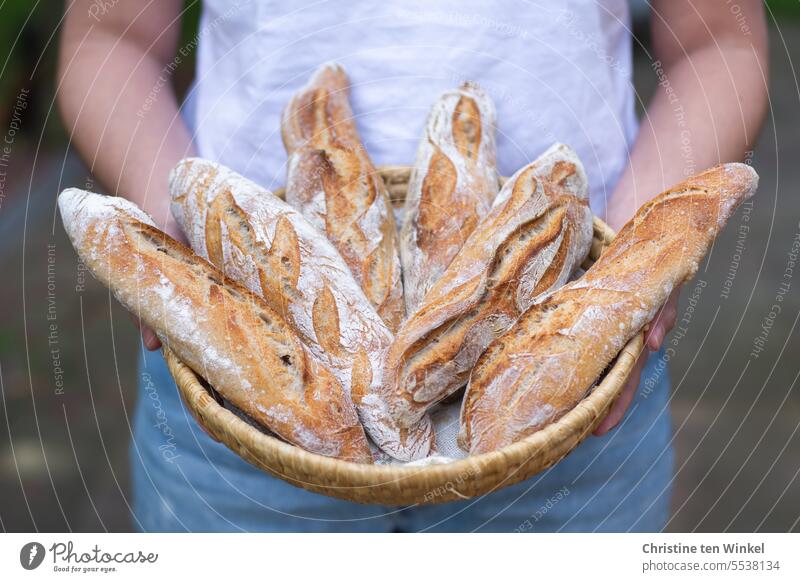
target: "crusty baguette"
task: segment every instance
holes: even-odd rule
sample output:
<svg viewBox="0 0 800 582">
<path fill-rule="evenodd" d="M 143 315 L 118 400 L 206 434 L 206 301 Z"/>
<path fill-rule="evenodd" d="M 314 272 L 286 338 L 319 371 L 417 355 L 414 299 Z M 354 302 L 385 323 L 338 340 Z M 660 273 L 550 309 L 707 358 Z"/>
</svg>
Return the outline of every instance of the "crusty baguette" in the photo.
<svg viewBox="0 0 800 582">
<path fill-rule="evenodd" d="M 383 362 L 393 336 L 353 278 L 347 266 L 333 245 L 297 211 L 267 190 L 220 164 L 197 158 L 180 161 L 169 178 L 173 214 L 196 252 L 218 267 L 229 277 L 242 283 L 265 300 L 272 309 L 281 313 L 317 359 L 328 367 L 351 394 L 367 433 L 382 451 L 400 460 L 408 461 L 428 456 L 433 440 L 432 424 L 427 416 L 411 429 L 401 431 L 389 413 L 388 406 L 381 393 Z"/>
<path fill-rule="evenodd" d="M 311 357 L 284 319 L 261 299 L 233 281 L 226 280 L 221 272 L 155 227 L 147 215 L 127 200 L 68 188 L 59 197 L 59 206 L 65 228 L 76 250 L 95 277 L 109 287 L 120 302 L 156 332 L 163 343 L 232 403 L 284 439 L 312 452 L 357 462 L 368 463 L 372 460 L 367 440 L 352 403 L 335 377 Z"/>
<path fill-rule="evenodd" d="M 391 347 L 387 359 L 387 391 L 393 391 L 399 396 L 394 411 L 401 425 L 413 426 L 426 410 L 467 383 L 470 371 L 480 355 L 493 339 L 504 333 L 538 296 L 563 285 L 588 254 L 592 238 L 592 213 L 588 206 L 588 187 L 586 174 L 576 154 L 568 147 L 557 143 L 535 161 L 520 170 L 506 182 L 494 207 L 473 232 L 440 279 L 434 284 L 417 311 L 404 322 Z"/>
<path fill-rule="evenodd" d="M 405 315 L 397 234 L 393 211 L 385 185 L 370 160 L 359 139 L 348 100 L 349 81 L 340 65 L 328 64 L 318 70 L 307 85 L 292 99 L 284 111 L 282 119 L 282 136 L 289 156 L 286 191 L 287 202 L 301 211 L 314 227 L 325 233 L 339 251 L 368 298 L 391 330 L 396 330 Z"/>
<path fill-rule="evenodd" d="M 709 247 L 739 204 L 755 192 L 759 176 L 745 164 L 726 164 L 711 169 L 680 183 L 642 206 L 631 221 L 626 224 L 606 251 L 584 276 L 548 296 L 528 310 L 506 334 L 491 344 L 473 370 L 462 406 L 460 445 L 475 455 L 505 446 L 531 434 L 559 418 L 578 403 L 627 342 L 651 320 L 675 287 L 692 278 Z"/>
<path fill-rule="evenodd" d="M 402 263 L 406 311 L 410 316 L 421 303 L 426 293 L 441 276 L 479 222 L 488 212 L 499 187 L 496 166 L 495 127 L 495 109 L 491 100 L 476 84 L 466 83 L 458 89 L 446 92 L 440 96 L 431 109 L 410 178 L 404 206 L 404 218 L 400 235 L 400 254 Z"/>
<path fill-rule="evenodd" d="M 350 85 L 349 80 L 342 66 L 332 62 L 319 67 L 306 85 L 293 97 L 283 113 L 281 124 L 282 139 L 288 154 L 308 145 L 357 148 L 361 146 L 348 96 Z"/>
</svg>

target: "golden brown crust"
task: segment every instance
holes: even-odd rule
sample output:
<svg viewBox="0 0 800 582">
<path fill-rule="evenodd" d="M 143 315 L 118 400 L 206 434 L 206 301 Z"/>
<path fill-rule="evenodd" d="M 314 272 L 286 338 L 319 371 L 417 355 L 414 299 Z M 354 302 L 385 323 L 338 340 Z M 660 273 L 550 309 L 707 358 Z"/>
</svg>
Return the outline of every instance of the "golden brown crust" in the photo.
<svg viewBox="0 0 800 582">
<path fill-rule="evenodd" d="M 469 90 L 475 91 L 476 87 L 465 83 L 462 88 L 463 93 L 459 98 L 452 116 L 452 134 L 454 143 L 462 157 L 474 161 L 478 160 L 481 147 L 481 141 L 485 130 L 494 132 L 493 119 L 486 120 L 482 119 L 482 111 L 475 97 L 466 93 Z M 488 122 L 488 128 L 484 127 Z"/>
<path fill-rule="evenodd" d="M 287 202 L 299 209 L 314 226 L 326 233 L 342 255 L 370 301 L 393 332 L 405 316 L 395 220 L 385 185 L 372 164 L 358 137 L 347 98 L 349 83 L 341 66 L 328 64 L 322 67 L 303 90 L 293 97 L 282 116 L 282 134 L 289 157 L 286 193 Z"/>
<path fill-rule="evenodd" d="M 95 277 L 109 287 L 122 304 L 156 332 L 164 344 L 233 404 L 286 440 L 313 452 L 358 462 L 372 462 L 369 447 L 353 406 L 337 379 L 313 359 L 281 315 L 269 308 L 262 299 L 223 275 L 220 271 L 152 225 L 151 220 L 130 202 L 71 189 L 61 194 L 59 202 L 65 227 L 77 251 Z"/>
<path fill-rule="evenodd" d="M 390 414 L 381 376 L 385 354 L 393 336 L 354 279 L 344 260 L 324 234 L 312 227 L 299 212 L 261 187 L 222 165 L 200 158 L 189 158 L 178 163 L 170 176 L 173 214 L 199 256 L 217 256 L 218 266 L 228 275 L 264 297 L 270 307 L 282 314 L 314 356 L 336 376 L 352 397 L 366 431 L 380 449 L 399 460 L 412 460 L 426 456 L 433 444 L 433 430 L 429 419 L 425 418 L 411 431 L 401 431 Z"/>
<path fill-rule="evenodd" d="M 300 148 L 312 144 L 318 147 L 343 148 L 360 148 L 360 141 L 348 97 L 349 81 L 343 68 L 335 63 L 330 63 L 318 68 L 306 88 L 293 97 L 283 114 L 281 131 L 285 148 L 290 155 Z"/>
<path fill-rule="evenodd" d="M 395 391 L 401 399 L 396 411 L 399 423 L 412 425 L 433 405 L 466 384 L 470 371 L 481 353 L 492 340 L 506 331 L 535 298 L 564 284 L 589 251 L 592 235 L 592 216 L 587 204 L 588 188 L 584 171 L 576 155 L 565 146 L 556 145 L 509 180 L 499 195 L 500 202 L 478 226 L 437 283 L 432 287 L 419 309 L 401 326 L 387 357 L 386 389 Z"/>
<path fill-rule="evenodd" d="M 742 164 L 726 164 L 711 169 L 668 190 L 644 205 L 621 231 L 607 250 L 583 277 L 553 293 L 527 311 L 507 333 L 490 345 L 473 370 L 463 403 L 460 442 L 474 454 L 491 451 L 517 441 L 556 420 L 576 405 L 623 347 L 655 314 L 674 288 L 693 276 L 708 248 L 738 205 L 754 193 L 758 180 L 754 170 Z"/>
<path fill-rule="evenodd" d="M 444 272 L 483 216 L 487 214 L 498 189 L 498 178 L 495 165 L 496 152 L 494 136 L 495 110 L 490 98 L 475 84 L 465 83 L 461 88 L 445 93 L 434 103 L 428 117 L 424 136 L 417 150 L 417 157 L 410 179 L 405 201 L 403 226 L 400 235 L 400 251 L 403 270 L 406 311 L 411 315 L 422 302 L 425 295 Z"/>
</svg>

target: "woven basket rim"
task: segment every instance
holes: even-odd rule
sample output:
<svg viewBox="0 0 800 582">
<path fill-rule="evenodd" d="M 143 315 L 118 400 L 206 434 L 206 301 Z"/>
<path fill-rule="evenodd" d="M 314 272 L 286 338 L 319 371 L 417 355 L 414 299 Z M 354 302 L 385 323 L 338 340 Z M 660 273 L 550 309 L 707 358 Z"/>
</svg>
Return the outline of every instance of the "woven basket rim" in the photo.
<svg viewBox="0 0 800 582">
<path fill-rule="evenodd" d="M 377 490 L 374 495 L 355 493 L 354 489 L 364 490 L 392 485 L 396 491 L 398 481 L 413 486 L 417 479 L 424 478 L 427 487 L 439 483 L 447 489 L 447 494 L 431 503 L 475 496 L 461 494 L 452 483 L 476 475 L 484 482 L 477 489 L 482 493 L 501 488 L 529 477 L 558 461 L 582 441 L 600 422 L 621 391 L 643 348 L 643 333 L 639 332 L 625 345 L 597 385 L 572 409 L 550 425 L 514 443 L 500 449 L 448 462 L 422 465 L 392 464 L 360 464 L 310 452 L 258 430 L 216 401 L 194 372 L 165 345 L 163 351 L 168 367 L 185 402 L 197 421 L 210 433 L 244 459 L 291 483 L 307 489 L 350 500 L 375 502 L 376 495 L 384 503 L 395 503 L 384 499 Z M 614 237 L 614 231 L 599 218 L 593 217 L 593 243 L 590 255 L 594 260 Z M 378 169 L 390 190 L 393 181 L 400 185 L 408 179 L 410 166 L 383 166 Z M 578 441 L 555 460 L 547 456 L 547 446 L 570 438 Z M 531 460 L 543 452 L 546 460 L 536 466 Z M 275 194 L 281 196 L 283 191 L 277 190 Z"/>
<path fill-rule="evenodd" d="M 270 446 L 300 461 L 310 462 L 334 470 L 341 470 L 344 466 L 348 472 L 369 473 L 372 478 L 383 477 L 388 482 L 423 472 L 430 473 L 440 472 L 454 475 L 463 474 L 468 467 L 478 468 L 482 465 L 493 465 L 498 461 L 535 450 L 540 445 L 539 441 L 546 441 L 565 426 L 571 424 L 587 404 L 598 399 L 606 400 L 616 397 L 620 388 L 610 377 L 611 372 L 619 366 L 632 368 L 638 358 L 643 346 L 643 336 L 641 332 L 626 344 L 612 367 L 599 384 L 572 409 L 555 422 L 525 438 L 499 449 L 477 455 L 472 455 L 446 463 L 422 465 L 394 464 L 364 464 L 325 456 L 310 452 L 261 431 L 251 426 L 231 411 L 218 404 L 215 399 L 209 398 L 215 408 L 213 414 L 249 433 Z M 168 348 L 164 346 L 163 351 L 171 370 L 182 370 L 195 377 L 191 383 L 180 385 L 184 394 L 196 391 L 209 396 L 208 390 L 197 380 L 197 375 Z M 627 365 L 619 360 L 624 357 L 631 359 Z"/>
</svg>

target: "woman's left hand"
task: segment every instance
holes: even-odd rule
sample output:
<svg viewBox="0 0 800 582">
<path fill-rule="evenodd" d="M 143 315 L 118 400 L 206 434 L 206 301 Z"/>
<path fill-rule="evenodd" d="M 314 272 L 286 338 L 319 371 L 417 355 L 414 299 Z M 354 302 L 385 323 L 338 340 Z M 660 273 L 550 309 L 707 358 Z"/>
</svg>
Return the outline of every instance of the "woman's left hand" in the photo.
<svg viewBox="0 0 800 582">
<path fill-rule="evenodd" d="M 593 432 L 594 436 L 602 436 L 614 428 L 620 423 L 632 401 L 640 382 L 641 374 L 650 352 L 654 352 L 659 350 L 666 336 L 674 326 L 677 318 L 677 309 L 679 293 L 679 289 L 675 289 L 667 301 L 650 324 L 649 328 L 645 335 L 645 343 L 644 348 L 632 371 L 622 392 L 607 415 Z"/>
</svg>

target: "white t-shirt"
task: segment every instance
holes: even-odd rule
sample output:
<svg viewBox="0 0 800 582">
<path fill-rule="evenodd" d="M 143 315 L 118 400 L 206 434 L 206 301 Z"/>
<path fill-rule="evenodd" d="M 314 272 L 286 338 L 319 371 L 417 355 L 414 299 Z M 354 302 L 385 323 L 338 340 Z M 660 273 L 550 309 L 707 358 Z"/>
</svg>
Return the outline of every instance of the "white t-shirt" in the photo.
<svg viewBox="0 0 800 582">
<path fill-rule="evenodd" d="M 600 216 L 626 163 L 628 149 L 636 130 L 631 72 L 631 41 L 626 0 L 457 0 L 425 1 L 417 0 L 349 1 L 206 0 L 198 38 L 197 76 L 190 97 L 196 143 L 200 155 L 222 162 L 272 190 L 284 184 L 287 158 L 280 137 L 280 113 L 288 101 L 321 63 L 334 60 L 345 66 L 351 81 L 351 102 L 365 146 L 376 164 L 412 164 L 429 108 L 440 93 L 468 79 L 479 82 L 496 103 L 498 163 L 501 174 L 510 175 L 558 140 L 572 146 L 579 154 L 590 178 L 592 207 Z"/>
</svg>

